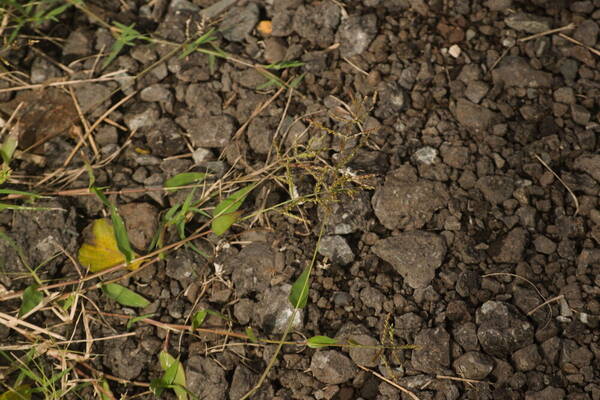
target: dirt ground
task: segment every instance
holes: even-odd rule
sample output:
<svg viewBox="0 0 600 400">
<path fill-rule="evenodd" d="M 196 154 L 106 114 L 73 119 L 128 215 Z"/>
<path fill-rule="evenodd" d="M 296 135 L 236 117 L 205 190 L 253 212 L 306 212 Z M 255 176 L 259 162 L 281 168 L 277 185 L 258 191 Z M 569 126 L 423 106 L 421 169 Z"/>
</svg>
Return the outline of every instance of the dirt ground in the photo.
<svg viewBox="0 0 600 400">
<path fill-rule="evenodd" d="M 100 394 L 97 383 L 71 390 L 64 398 L 154 398 L 147 385 L 164 373 L 157 356 L 163 348 L 182 362 L 188 391 L 201 400 L 240 399 L 255 385 L 275 352 L 279 340 L 293 311 L 288 299 L 291 286 L 317 252 L 307 304 L 298 314 L 286 343 L 253 399 L 457 399 L 600 400 L 600 0 L 383 0 L 337 1 L 90 0 L 65 10 L 56 20 L 24 26 L 12 43 L 1 51 L 0 110 L 7 132 L 19 128 L 21 150 L 11 164 L 12 176 L 2 188 L 51 194 L 32 203 L 5 197 L 2 202 L 53 209 L 0 211 L 0 228 L 13 242 L 0 240 L 0 350 L 15 357 L 44 341 L 64 353 L 39 351 L 47 372 L 71 367 L 63 385 L 105 379 L 112 394 Z M 106 189 L 127 224 L 130 241 L 139 254 L 147 254 L 165 212 L 192 192 L 158 190 L 168 178 L 185 171 L 209 172 L 226 194 L 248 182 L 259 182 L 241 208 L 247 216 L 221 237 L 208 232 L 192 242 L 205 256 L 183 246 L 131 273 L 125 269 L 85 279 L 91 274 L 73 262 L 90 221 L 109 215 L 100 200 L 87 194 L 86 160 L 92 165 L 97 185 Z M 29 325 L 14 323 L 23 289 L 35 282 L 22 259 L 42 278 L 46 305 L 26 318 Z M 145 308 L 126 307 L 106 297 L 96 284 L 113 279 L 149 300 Z M 139 36 L 126 45 L 104 69 L 103 64 L 125 26 L 133 24 Z M 317 334 L 348 345 L 313 349 L 301 344 Z M 213 40 L 200 46 L 213 52 L 180 52 L 214 27 Z M 190 333 L 191 317 L 200 310 L 214 311 L 200 327 L 213 330 Z M 72 313 L 53 310 L 53 302 L 80 293 Z M 6 360 L 1 360 L 0 375 L 12 386 L 16 375 Z M 202 229 L 202 215 L 192 214 L 184 237 Z M 48 331 L 72 341 L 58 345 Z M 126 327 L 129 317 L 149 316 Z M 278 205 L 296 197 L 316 201 L 294 202 Z M 157 397 L 177 398 L 171 389 Z M 260 340 L 248 340 L 248 326 Z"/>
</svg>

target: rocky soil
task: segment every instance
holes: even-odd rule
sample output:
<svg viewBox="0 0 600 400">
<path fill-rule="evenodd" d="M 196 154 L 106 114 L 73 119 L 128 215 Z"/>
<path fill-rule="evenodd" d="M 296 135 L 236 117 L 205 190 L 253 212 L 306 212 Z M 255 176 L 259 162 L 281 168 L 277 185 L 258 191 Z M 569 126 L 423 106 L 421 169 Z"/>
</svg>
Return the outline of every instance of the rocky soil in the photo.
<svg viewBox="0 0 600 400">
<path fill-rule="evenodd" d="M 329 114 L 339 102 L 374 101 L 363 123 L 369 141 L 356 150 L 347 170 L 369 182 L 330 206 L 307 207 L 309 227 L 277 214 L 253 227 L 243 223 L 224 239 L 205 242 L 212 256 L 208 260 L 185 248 L 131 276 L 125 284 L 152 302 L 137 314 L 149 314 L 162 323 L 189 324 L 189 315 L 203 307 L 231 317 L 231 331 L 242 332 L 250 325 L 260 337 L 279 338 L 291 311 L 287 297 L 293 281 L 311 260 L 320 221 L 327 221 L 307 305 L 294 324 L 294 341 L 320 334 L 373 346 L 379 343 L 416 344 L 419 349 L 399 351 L 348 348 L 306 349 L 286 345 L 256 399 L 410 399 L 408 394 L 382 379 L 382 375 L 422 399 L 600 399 L 600 0 L 399 0 L 327 1 L 280 0 L 236 2 L 215 17 L 219 47 L 238 58 L 263 65 L 298 59 L 304 65 L 282 71 L 282 80 L 305 73 L 291 100 L 283 93 L 255 116 L 255 109 L 274 95 L 277 88 L 256 89 L 267 80 L 257 69 L 217 58 L 214 67 L 205 53 L 171 57 L 136 79 L 131 79 L 173 50 L 166 44 L 139 41 L 128 47 L 102 72 L 96 55 L 110 48 L 114 40 L 105 26 L 75 8 L 37 29 L 54 38 L 27 45 L 22 40 L 2 54 L 10 70 L 23 72 L 32 84 L 93 78 L 118 70 L 117 79 L 68 85 L 90 124 L 108 111 L 110 122 L 104 120 L 93 132 L 99 155 L 106 158 L 130 140 L 117 157 L 96 171 L 98 184 L 115 189 L 157 186 L 178 172 L 207 170 L 219 177 L 233 165 L 238 172 L 251 173 L 266 165 L 281 118 L 301 144 L 317 140 L 330 150 L 321 155 L 332 163 L 346 151 L 318 125 L 336 130 L 340 124 Z M 202 399 L 238 399 L 255 384 L 276 346 L 223 346 L 224 336 L 170 334 L 156 326 L 140 323 L 131 328 L 136 335 L 94 343 L 92 365 L 99 371 L 132 382 L 149 382 L 162 373 L 156 358 L 164 343 L 184 364 L 189 390 Z M 64 212 L 2 211 L 0 228 L 28 252 L 30 265 L 42 265 L 41 275 L 52 280 L 77 274 L 57 245 L 76 255 L 83 227 L 102 214 L 102 204 L 91 197 L 58 196 L 35 204 L 63 208 Z M 29 110 L 22 122 L 29 143 L 53 137 L 13 166 L 17 176 L 48 173 L 60 168 L 78 140 L 71 131 L 80 121 L 69 94 L 59 86 L 31 91 L 0 91 L 0 110 L 7 115 L 22 101 Z M 200 11 L 213 4 L 210 0 L 113 1 L 88 3 L 108 23 L 134 24 L 141 33 L 180 43 L 208 29 Z M 173 193 L 143 192 L 113 196 L 126 220 L 135 248 L 148 248 L 161 213 L 178 199 Z M 25 268 L 9 245 L 0 241 L 1 283 L 6 290 L 22 290 L 29 282 L 11 277 Z M 92 318 L 93 337 L 105 337 L 128 331 L 123 320 Z M 132 312 L 94 291 L 87 295 L 104 312 L 127 314 Z M 141 394 L 147 388 L 109 381 L 116 396 Z M 28 320 L 40 326 L 56 325 L 56 316 L 43 310 Z M 18 333 L 0 324 L 0 343 L 15 343 L 22 339 Z M 60 188 L 87 187 L 85 172 Z M 249 211 L 262 203 L 258 193 L 253 193 L 243 207 Z M 20 303 L 15 300 L 0 302 L 3 312 L 14 312 Z M 227 322 L 210 315 L 207 325 L 227 328 Z M 272 21 L 271 33 L 257 29 L 259 21 Z M 21 83 L 2 78 L 0 88 L 16 87 Z M 113 110 L 108 109 L 129 95 L 133 96 Z M 83 165 L 79 155 L 73 165 Z"/>
</svg>

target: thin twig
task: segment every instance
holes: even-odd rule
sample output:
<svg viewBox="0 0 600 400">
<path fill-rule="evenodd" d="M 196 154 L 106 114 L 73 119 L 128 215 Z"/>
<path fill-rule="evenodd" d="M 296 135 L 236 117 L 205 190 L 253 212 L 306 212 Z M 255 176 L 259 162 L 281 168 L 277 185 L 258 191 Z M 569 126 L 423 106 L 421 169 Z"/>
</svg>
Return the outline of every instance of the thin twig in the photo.
<svg viewBox="0 0 600 400">
<path fill-rule="evenodd" d="M 113 105 L 96 120 L 90 127 L 86 132 L 83 138 L 77 143 L 75 147 L 67 158 L 63 164 L 63 167 L 66 167 L 70 162 L 85 140 L 88 140 L 95 128 L 111 113 L 134 96 L 138 91 L 134 91 Z"/>
<path fill-rule="evenodd" d="M 537 39 L 536 38 L 561 32 L 566 30 L 570 30 L 575 28 L 577 26 L 573 23 L 571 23 L 567 25 L 559 28 L 553 29 L 538 33 L 525 37 L 518 39 L 519 42 L 525 42 L 530 40 Z"/>
<path fill-rule="evenodd" d="M 533 314 L 541 308 L 546 305 L 552 302 L 557 301 L 565 297 L 563 296 L 565 295 L 559 295 L 548 300 L 535 307 L 526 314 L 528 316 L 532 315 Z"/>
<path fill-rule="evenodd" d="M 556 172 L 554 172 L 544 160 L 536 154 L 534 154 L 534 156 L 547 170 L 553 174 L 560 183 L 564 186 L 571 196 L 575 204 L 576 208 L 574 216 L 578 215 L 579 211 L 579 202 L 573 191 L 570 188 L 562 179 Z"/>
<path fill-rule="evenodd" d="M 358 367 L 363 370 L 372 374 L 378 378 L 391 385 L 404 393 L 414 400 L 421 400 L 414 393 L 389 379 L 375 371 L 372 370 L 359 364 L 357 364 Z"/>
<path fill-rule="evenodd" d="M 443 379 L 450 380 L 459 381 L 472 384 L 477 383 L 482 383 L 492 385 L 492 383 L 484 381 L 477 380 L 465 378 L 456 377 L 443 375 L 437 375 L 436 378 L 439 379 Z"/>
<path fill-rule="evenodd" d="M 26 90 L 43 88 L 48 87 L 55 87 L 89 83 L 107 81 L 122 79 L 122 77 L 116 76 L 122 73 L 126 72 L 126 70 L 120 70 L 118 71 L 112 72 L 102 77 L 90 79 L 75 80 L 59 82 L 54 82 L 38 84 L 33 84 L 10 88 L 0 89 L 0 93 L 19 91 Z"/>
<path fill-rule="evenodd" d="M 578 45 L 585 48 L 592 53 L 600 57 L 600 51 L 588 46 L 581 42 L 562 33 L 559 33 L 559 36 L 566 40 L 570 42 Z"/>
<path fill-rule="evenodd" d="M 367 76 L 370 74 L 356 65 L 346 57 L 342 57 L 344 61 L 345 61 L 351 66 L 358 71 L 364 75 Z"/>
<path fill-rule="evenodd" d="M 9 328 L 14 328 L 20 325 L 30 329 L 38 333 L 42 333 L 60 340 L 67 340 L 62 336 L 43 328 L 37 326 L 4 313 L 0 312 L 0 322 L 4 325 Z"/>
</svg>

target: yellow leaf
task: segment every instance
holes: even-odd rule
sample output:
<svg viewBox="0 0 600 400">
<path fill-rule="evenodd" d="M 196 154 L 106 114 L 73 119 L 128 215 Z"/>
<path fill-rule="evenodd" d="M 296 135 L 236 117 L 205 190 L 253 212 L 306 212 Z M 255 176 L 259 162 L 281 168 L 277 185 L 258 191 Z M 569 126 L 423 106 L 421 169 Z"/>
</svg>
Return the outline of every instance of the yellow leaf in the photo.
<svg viewBox="0 0 600 400">
<path fill-rule="evenodd" d="M 78 258 L 81 265 L 89 269 L 93 272 L 98 272 L 123 263 L 125 262 L 125 256 L 120 252 L 115 237 L 115 233 L 112 225 L 108 219 L 97 219 L 91 225 L 91 232 L 84 233 L 85 240 L 78 252 Z M 138 261 L 130 264 L 128 268 L 133 270 L 139 268 L 142 262 Z"/>
</svg>

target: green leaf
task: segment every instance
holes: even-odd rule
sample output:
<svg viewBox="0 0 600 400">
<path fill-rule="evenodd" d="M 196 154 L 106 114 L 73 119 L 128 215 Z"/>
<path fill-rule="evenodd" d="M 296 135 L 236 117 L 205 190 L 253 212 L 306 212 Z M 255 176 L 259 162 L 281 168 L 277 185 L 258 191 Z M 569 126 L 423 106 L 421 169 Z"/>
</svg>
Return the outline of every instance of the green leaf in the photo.
<svg viewBox="0 0 600 400">
<path fill-rule="evenodd" d="M 212 213 L 213 217 L 216 217 L 223 214 L 230 213 L 237 211 L 245 199 L 248 194 L 255 188 L 256 184 L 251 184 L 235 192 L 231 195 L 222 201 L 214 208 Z"/>
<path fill-rule="evenodd" d="M 162 394 L 165 388 L 165 384 L 161 378 L 155 378 L 150 381 L 150 390 L 155 396 L 159 398 Z"/>
<path fill-rule="evenodd" d="M 67 311 L 74 303 L 75 299 L 75 295 L 72 294 L 65 299 L 60 306 L 64 311 Z"/>
<path fill-rule="evenodd" d="M 118 248 L 125 257 L 128 264 L 135 258 L 135 254 L 131 246 L 129 241 L 127 232 L 124 221 L 117 211 L 116 207 L 110 209 L 112 223 Z"/>
<path fill-rule="evenodd" d="M 147 306 L 151 303 L 147 299 L 123 286 L 118 284 L 112 283 L 102 285 L 102 289 L 106 295 L 122 305 L 132 307 L 137 307 L 142 308 Z"/>
<path fill-rule="evenodd" d="M 217 38 L 216 36 L 212 36 L 216 29 L 212 28 L 207 32 L 198 38 L 191 43 L 185 45 L 182 53 L 179 58 L 181 59 L 186 57 L 198 48 L 200 45 L 216 40 Z"/>
<path fill-rule="evenodd" d="M 264 68 L 268 69 L 279 70 L 290 68 L 299 67 L 304 65 L 304 63 L 300 61 L 290 60 L 292 61 L 285 61 L 277 63 L 275 63 L 264 66 Z"/>
<path fill-rule="evenodd" d="M 8 194 L 25 196 L 29 197 L 33 199 L 42 198 L 50 198 L 49 196 L 45 196 L 30 192 L 8 189 L 0 189 L 0 194 Z"/>
<path fill-rule="evenodd" d="M 0 394 L 0 400 L 31 400 L 32 388 L 28 384 L 18 385 L 15 389 L 11 389 L 5 392 Z"/>
<path fill-rule="evenodd" d="M 162 378 L 163 383 L 168 386 L 173 388 L 178 400 L 187 400 L 186 382 L 185 373 L 181 362 L 173 357 L 167 351 L 161 351 L 159 354 L 159 359 L 161 367 L 165 372 Z"/>
<path fill-rule="evenodd" d="M 123 48 L 125 46 L 131 46 L 136 39 L 140 39 L 144 40 L 149 41 L 150 39 L 134 29 L 135 23 L 130 24 L 132 25 L 127 26 L 117 22 L 114 22 L 114 25 L 121 31 L 116 41 L 112 45 L 110 53 L 105 60 L 102 65 L 102 69 L 106 68 L 117 56 Z"/>
<path fill-rule="evenodd" d="M 242 211 L 237 211 L 232 213 L 221 215 L 213 219 L 211 223 L 211 229 L 215 235 L 219 236 L 226 232 L 242 215 Z"/>
<path fill-rule="evenodd" d="M 193 315 L 192 322 L 192 331 L 194 331 L 199 327 L 202 325 L 208 314 L 208 310 L 201 310 L 197 312 Z"/>
<path fill-rule="evenodd" d="M 112 392 L 106 379 L 101 379 L 101 388 L 100 395 L 102 400 L 111 400 L 115 399 L 115 398 Z"/>
<path fill-rule="evenodd" d="M 150 318 L 155 314 L 151 313 L 150 314 L 146 314 L 131 318 L 127 323 L 126 328 L 128 330 L 130 330 L 135 323 L 139 321 L 148 318 Z"/>
<path fill-rule="evenodd" d="M 251 342 L 256 343 L 258 342 L 258 340 L 254 333 L 252 328 L 250 327 L 246 327 L 245 332 Z"/>
<path fill-rule="evenodd" d="M 310 267 L 306 267 L 301 274 L 293 284 L 289 296 L 289 300 L 293 307 L 298 308 L 304 308 L 307 304 L 308 295 L 310 283 Z"/>
<path fill-rule="evenodd" d="M 235 213 L 240 207 L 249 193 L 257 186 L 255 184 L 251 184 L 235 192 L 223 200 L 213 209 L 212 214 L 214 218 L 211 224 L 211 229 L 216 235 L 220 235 L 224 233 L 238 220 L 242 213 Z"/>
<path fill-rule="evenodd" d="M 42 301 L 43 297 L 43 293 L 37 290 L 38 285 L 34 284 L 27 287 L 24 291 L 22 297 L 22 302 L 21 306 L 19 310 L 18 317 L 20 318 L 28 313 L 38 305 Z"/>
<path fill-rule="evenodd" d="M 112 224 L 114 231 L 118 249 L 125 257 L 126 262 L 129 264 L 135 257 L 135 253 L 131 247 L 124 221 L 120 215 L 116 206 L 108 200 L 108 199 L 104 194 L 101 189 L 91 185 L 90 191 L 94 193 L 109 210 L 110 212 Z"/>
<path fill-rule="evenodd" d="M 304 73 L 291 80 L 293 81 L 289 84 L 289 87 L 294 89 L 298 87 L 303 79 L 305 75 Z"/>
<path fill-rule="evenodd" d="M 318 335 L 312 337 L 307 340 L 307 346 L 311 348 L 321 348 L 326 347 L 337 344 L 338 342 L 337 340 L 326 336 L 322 336 Z"/>
<path fill-rule="evenodd" d="M 166 180 L 164 184 L 164 188 L 176 188 L 180 186 L 183 186 L 201 182 L 205 179 L 207 175 L 206 173 L 192 172 L 184 172 L 186 173 L 181 173 L 174 176 Z"/>
<path fill-rule="evenodd" d="M 57 208 L 41 207 L 27 206 L 23 206 L 6 203 L 0 203 L 0 210 L 11 209 L 9 210 L 30 211 L 59 211 L 63 209 Z"/>
<path fill-rule="evenodd" d="M 192 331 L 194 331 L 203 324 L 205 320 L 208 315 L 212 315 L 220 318 L 227 321 L 231 321 L 229 320 L 231 319 L 221 313 L 211 310 L 204 309 L 195 313 L 192 319 Z"/>
<path fill-rule="evenodd" d="M 0 156 L 5 164 L 8 165 L 12 159 L 13 154 L 16 149 L 18 144 L 18 140 L 12 136 L 9 135 L 0 146 Z"/>
<path fill-rule="evenodd" d="M 58 7 L 57 7 L 45 14 L 43 18 L 46 19 L 56 21 L 56 17 L 61 14 L 72 5 L 67 3 Z"/>
</svg>

